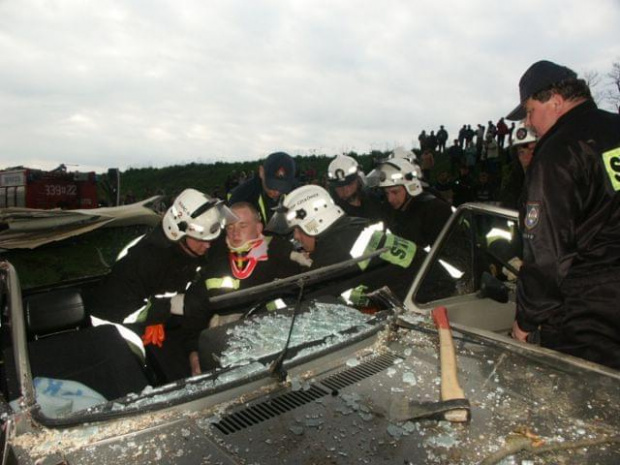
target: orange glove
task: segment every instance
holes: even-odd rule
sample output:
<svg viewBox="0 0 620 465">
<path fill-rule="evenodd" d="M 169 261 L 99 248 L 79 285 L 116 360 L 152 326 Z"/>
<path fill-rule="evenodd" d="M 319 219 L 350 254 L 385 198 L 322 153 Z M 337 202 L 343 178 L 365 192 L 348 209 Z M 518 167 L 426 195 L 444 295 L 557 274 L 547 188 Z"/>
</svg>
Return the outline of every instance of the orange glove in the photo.
<svg viewBox="0 0 620 465">
<path fill-rule="evenodd" d="M 154 324 L 146 327 L 145 331 L 142 337 L 142 341 L 145 346 L 151 344 L 162 347 L 163 343 L 165 339 L 165 332 L 163 324 Z"/>
</svg>

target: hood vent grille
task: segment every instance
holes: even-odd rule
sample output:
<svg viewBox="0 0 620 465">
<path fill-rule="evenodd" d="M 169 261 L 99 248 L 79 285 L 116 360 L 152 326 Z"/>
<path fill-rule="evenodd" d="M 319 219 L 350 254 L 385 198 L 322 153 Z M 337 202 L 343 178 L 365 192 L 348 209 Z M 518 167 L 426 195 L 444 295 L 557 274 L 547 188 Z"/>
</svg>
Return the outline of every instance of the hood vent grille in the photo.
<svg viewBox="0 0 620 465">
<path fill-rule="evenodd" d="M 222 417 L 218 423 L 212 425 L 225 435 L 234 433 L 255 425 L 312 402 L 329 394 L 356 383 L 389 368 L 397 357 L 392 354 L 385 354 L 368 361 L 330 376 L 320 382 L 326 389 L 316 384 L 312 384 L 309 390 L 290 391 L 268 400 L 247 407 Z"/>
<path fill-rule="evenodd" d="M 392 366 L 397 357 L 390 353 L 386 353 L 369 361 L 330 376 L 322 381 L 321 379 L 321 384 L 333 391 L 337 391 L 351 385 L 370 377 Z"/>
<path fill-rule="evenodd" d="M 236 432 L 264 421 L 309 403 L 328 394 L 325 390 L 313 384 L 307 391 L 291 391 L 274 398 L 245 408 L 241 410 L 225 416 L 219 422 L 214 424 L 216 428 L 226 435 Z"/>
</svg>

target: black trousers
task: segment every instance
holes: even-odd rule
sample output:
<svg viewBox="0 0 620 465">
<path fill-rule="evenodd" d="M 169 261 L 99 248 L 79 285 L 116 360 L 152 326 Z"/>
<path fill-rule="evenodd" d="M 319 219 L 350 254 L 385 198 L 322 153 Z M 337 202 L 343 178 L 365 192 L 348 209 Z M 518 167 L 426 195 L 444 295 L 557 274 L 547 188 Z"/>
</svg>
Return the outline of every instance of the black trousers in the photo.
<svg viewBox="0 0 620 465">
<path fill-rule="evenodd" d="M 606 270 L 586 276 L 565 279 L 561 289 L 564 296 L 564 305 L 550 325 L 542 325 L 540 334 L 541 344 L 540 345 L 620 370 L 620 270 Z"/>
</svg>

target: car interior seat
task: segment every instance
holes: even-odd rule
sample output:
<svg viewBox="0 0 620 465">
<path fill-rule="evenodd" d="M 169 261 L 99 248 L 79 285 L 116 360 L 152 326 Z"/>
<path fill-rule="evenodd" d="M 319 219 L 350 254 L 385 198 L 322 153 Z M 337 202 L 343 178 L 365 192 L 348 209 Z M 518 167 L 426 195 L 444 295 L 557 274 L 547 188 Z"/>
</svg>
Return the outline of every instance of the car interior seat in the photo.
<svg viewBox="0 0 620 465">
<path fill-rule="evenodd" d="M 149 383 L 140 361 L 121 336 L 116 328 L 111 325 L 91 326 L 82 299 L 80 288 L 66 288 L 41 293 L 26 297 L 24 301 L 24 309 L 28 339 L 28 349 L 32 376 L 75 381 L 85 384 L 109 400 L 115 399 L 133 392 L 139 392 Z M 20 397 L 20 388 L 16 372 L 13 347 L 8 347 L 3 350 L 8 401 Z"/>
</svg>

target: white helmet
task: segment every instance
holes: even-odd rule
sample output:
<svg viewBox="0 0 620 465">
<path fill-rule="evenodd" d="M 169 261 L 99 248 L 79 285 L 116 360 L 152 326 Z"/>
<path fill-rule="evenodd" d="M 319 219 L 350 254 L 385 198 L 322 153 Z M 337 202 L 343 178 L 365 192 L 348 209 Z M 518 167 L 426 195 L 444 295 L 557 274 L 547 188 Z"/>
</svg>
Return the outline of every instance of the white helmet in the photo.
<svg viewBox="0 0 620 465">
<path fill-rule="evenodd" d="M 340 154 L 335 157 L 330 163 L 327 172 L 328 180 L 332 186 L 341 186 L 349 184 L 359 175 L 360 169 L 358 162 L 353 158 L 349 156 Z"/>
<path fill-rule="evenodd" d="M 186 189 L 177 197 L 165 214 L 163 220 L 163 228 L 166 235 L 171 241 L 178 241 L 186 236 L 203 241 L 208 241 L 216 239 L 227 224 L 238 221 L 238 217 L 219 199 L 210 197 L 194 189 Z"/>
<path fill-rule="evenodd" d="M 405 159 L 401 158 L 392 158 L 382 162 L 367 177 L 370 185 L 383 188 L 401 185 L 404 186 L 408 194 L 412 196 L 416 196 L 422 193 L 423 189 L 421 181 L 421 169 L 416 165 L 411 163 Z"/>
<path fill-rule="evenodd" d="M 286 196 L 268 224 L 267 229 L 279 233 L 290 231 L 293 227 L 298 227 L 309 236 L 318 236 L 328 228 L 338 219 L 344 215 L 343 211 L 336 205 L 328 192 L 322 187 L 315 185 L 306 185 L 296 189 Z"/>
<path fill-rule="evenodd" d="M 408 150 L 401 146 L 394 148 L 391 158 L 404 159 L 414 165 L 417 163 L 417 158 L 414 152 Z"/>
<path fill-rule="evenodd" d="M 515 147 L 521 145 L 526 144 L 537 141 L 537 137 L 531 129 L 525 125 L 523 121 L 519 121 L 516 126 L 513 139 L 511 147 Z"/>
</svg>

